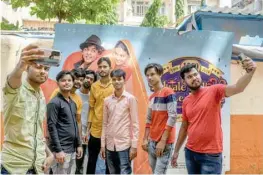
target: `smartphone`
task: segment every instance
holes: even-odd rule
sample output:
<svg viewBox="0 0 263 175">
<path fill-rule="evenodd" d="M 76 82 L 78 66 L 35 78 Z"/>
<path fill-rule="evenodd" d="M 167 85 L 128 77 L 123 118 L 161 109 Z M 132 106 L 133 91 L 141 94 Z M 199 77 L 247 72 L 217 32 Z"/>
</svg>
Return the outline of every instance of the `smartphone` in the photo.
<svg viewBox="0 0 263 175">
<path fill-rule="evenodd" d="M 40 48 L 40 50 L 44 52 L 44 54 L 43 59 L 40 59 L 34 60 L 35 63 L 48 66 L 53 66 L 58 67 L 60 65 L 61 59 L 61 52 L 59 50 L 55 50 L 51 49 Z"/>
<path fill-rule="evenodd" d="M 246 57 L 244 53 L 242 53 L 238 55 L 238 59 L 242 62 Z"/>
<path fill-rule="evenodd" d="M 243 65 L 243 61 L 246 59 L 246 55 L 242 53 L 238 55 L 238 58 L 241 62 Z M 245 69 L 247 73 L 251 71 L 250 69 Z"/>
</svg>

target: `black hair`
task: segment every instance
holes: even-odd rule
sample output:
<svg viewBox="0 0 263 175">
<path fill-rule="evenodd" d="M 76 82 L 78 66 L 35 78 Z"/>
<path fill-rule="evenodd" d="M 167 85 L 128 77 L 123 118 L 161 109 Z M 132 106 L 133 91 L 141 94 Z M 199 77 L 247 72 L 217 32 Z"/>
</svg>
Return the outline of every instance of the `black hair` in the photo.
<svg viewBox="0 0 263 175">
<path fill-rule="evenodd" d="M 125 44 L 121 41 L 119 41 L 115 46 L 115 48 L 120 48 L 124 50 L 128 55 L 130 55 L 128 50 Z"/>
<path fill-rule="evenodd" d="M 185 75 L 183 74 L 188 73 L 193 69 L 193 68 L 197 70 L 196 65 L 197 64 L 186 64 L 186 65 L 182 67 L 180 71 L 180 75 L 182 79 L 185 79 Z"/>
<path fill-rule="evenodd" d="M 73 76 L 79 78 L 80 77 L 84 77 L 85 79 L 85 71 L 81 68 L 75 68 L 77 69 L 72 69 L 71 72 Z"/>
<path fill-rule="evenodd" d="M 91 70 L 85 70 L 85 75 L 92 74 L 94 77 L 94 82 L 98 81 L 97 80 L 97 73 L 96 75 L 95 71 Z"/>
<path fill-rule="evenodd" d="M 70 71 L 62 70 L 64 71 L 61 71 L 57 74 L 56 79 L 57 82 L 59 82 L 64 76 L 69 75 L 72 77 L 72 81 L 74 81 L 74 77 Z"/>
<path fill-rule="evenodd" d="M 147 65 L 144 70 L 145 76 L 147 72 L 147 71 L 152 68 L 154 68 L 157 74 L 161 76 L 163 73 L 163 69 L 162 65 L 161 65 L 157 63 L 151 63 Z"/>
<path fill-rule="evenodd" d="M 123 77 L 124 81 L 126 77 L 126 75 L 125 71 L 121 70 L 123 69 L 116 69 L 114 70 L 110 73 L 111 78 L 116 77 Z"/>
<path fill-rule="evenodd" d="M 111 67 L 111 62 L 109 58 L 107 57 L 102 57 L 98 60 L 97 65 L 100 65 L 103 61 L 108 62 L 106 63 L 110 66 L 108 67 Z"/>
</svg>

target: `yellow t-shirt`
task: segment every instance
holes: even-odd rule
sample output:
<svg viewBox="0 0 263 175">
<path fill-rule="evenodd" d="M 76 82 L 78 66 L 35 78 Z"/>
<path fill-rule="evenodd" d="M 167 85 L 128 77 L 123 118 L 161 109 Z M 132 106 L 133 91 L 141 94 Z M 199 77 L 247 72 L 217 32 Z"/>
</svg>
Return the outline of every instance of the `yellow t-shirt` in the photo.
<svg viewBox="0 0 263 175">
<path fill-rule="evenodd" d="M 70 96 L 75 103 L 76 103 L 77 109 L 77 114 L 80 115 L 81 115 L 82 106 L 83 104 L 80 96 L 78 95 L 74 92 L 73 94 L 72 92 Z M 58 88 L 54 90 L 50 97 L 50 101 L 53 97 L 55 97 L 59 91 L 59 88 Z"/>
<path fill-rule="evenodd" d="M 114 88 L 112 84 L 112 82 L 110 82 L 106 85 L 102 85 L 100 81 L 96 81 L 98 82 L 93 83 L 91 87 L 90 93 L 90 97 L 89 102 L 90 108 L 88 122 L 91 122 L 91 127 L 90 131 L 92 136 L 98 138 L 102 137 L 101 136 L 102 130 L 103 114 L 103 111 L 104 99 L 109 96 L 113 94 L 114 90 Z"/>
</svg>

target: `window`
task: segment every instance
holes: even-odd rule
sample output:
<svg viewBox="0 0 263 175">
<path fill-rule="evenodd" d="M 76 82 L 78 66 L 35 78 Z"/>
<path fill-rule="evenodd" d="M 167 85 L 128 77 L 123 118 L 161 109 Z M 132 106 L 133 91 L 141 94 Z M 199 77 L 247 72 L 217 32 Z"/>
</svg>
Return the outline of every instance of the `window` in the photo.
<svg viewBox="0 0 263 175">
<path fill-rule="evenodd" d="M 261 0 L 256 0 L 255 3 L 255 9 L 254 7 L 255 11 L 256 12 L 262 11 L 263 3 L 263 1 Z"/>
<path fill-rule="evenodd" d="M 200 9 L 200 6 L 198 5 L 189 5 L 188 7 L 188 11 L 190 14 L 195 12 Z"/>
<path fill-rule="evenodd" d="M 166 15 L 165 7 L 165 3 L 163 3 L 161 8 L 160 9 L 159 13 L 161 14 L 159 15 Z"/>
<path fill-rule="evenodd" d="M 150 5 L 149 2 L 146 2 L 142 0 L 132 0 L 132 8 L 133 16 L 144 16 L 146 13 Z"/>
</svg>

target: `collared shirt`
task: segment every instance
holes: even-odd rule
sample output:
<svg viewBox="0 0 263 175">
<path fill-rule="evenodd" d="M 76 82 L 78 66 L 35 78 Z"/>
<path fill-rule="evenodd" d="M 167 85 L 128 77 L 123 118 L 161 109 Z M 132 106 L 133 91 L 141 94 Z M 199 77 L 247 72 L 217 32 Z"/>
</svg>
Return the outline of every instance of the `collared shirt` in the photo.
<svg viewBox="0 0 263 175">
<path fill-rule="evenodd" d="M 4 103 L 4 123 L 5 135 L 2 152 L 2 164 L 7 171 L 12 174 L 25 174 L 30 169 L 34 167 L 37 173 L 43 173 L 42 166 L 46 157 L 45 152 L 45 147 L 43 127 L 43 121 L 45 116 L 46 108 L 45 98 L 41 89 L 37 92 L 27 81 L 23 81 L 21 86 L 16 89 L 11 88 L 7 82 L 3 89 Z"/>
<path fill-rule="evenodd" d="M 101 84 L 101 83 L 102 82 L 98 81 L 94 83 L 93 83 L 91 87 L 89 103 L 91 108 L 90 109 L 88 121 L 92 123 L 91 126 L 91 134 L 93 137 L 100 138 L 101 136 L 102 129 L 103 113 L 103 107 L 104 99 L 109 96 L 114 92 L 114 88 L 111 81 L 106 85 Z"/>
<path fill-rule="evenodd" d="M 101 141 L 101 147 L 105 147 L 111 151 L 122 151 L 130 147 L 137 148 L 137 144 L 139 135 L 139 133 L 138 110 L 136 98 L 128 92 L 124 91 L 120 98 L 117 98 L 114 94 L 106 98 L 104 102 L 103 117 L 103 127 Z"/>
<path fill-rule="evenodd" d="M 82 102 L 81 97 L 74 92 L 71 92 L 70 97 L 71 95 L 72 100 L 76 103 L 77 107 L 77 114 L 81 115 L 82 105 L 83 105 Z M 57 88 L 57 90 L 56 88 L 52 94 L 51 93 L 50 100 L 56 96 L 59 92 L 59 88 Z"/>
<path fill-rule="evenodd" d="M 50 137 L 50 147 L 52 152 L 56 152 L 57 153 L 63 151 L 66 153 L 71 153 L 75 152 L 77 147 L 82 145 L 81 144 L 76 119 L 76 113 L 77 109 L 76 105 L 70 97 L 68 102 L 65 98 L 64 98 L 62 94 L 59 93 L 48 103 L 47 108 L 47 117 L 48 129 Z"/>
</svg>

